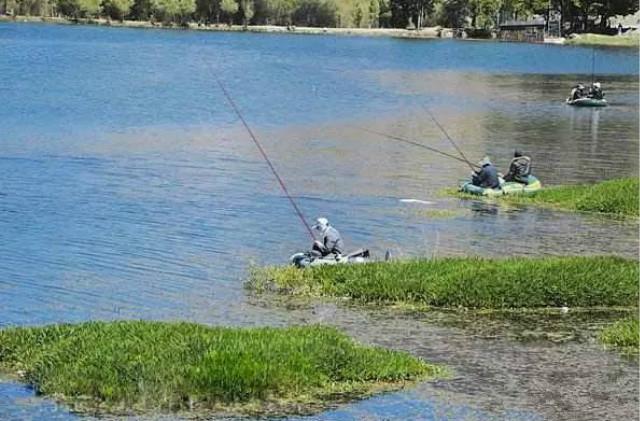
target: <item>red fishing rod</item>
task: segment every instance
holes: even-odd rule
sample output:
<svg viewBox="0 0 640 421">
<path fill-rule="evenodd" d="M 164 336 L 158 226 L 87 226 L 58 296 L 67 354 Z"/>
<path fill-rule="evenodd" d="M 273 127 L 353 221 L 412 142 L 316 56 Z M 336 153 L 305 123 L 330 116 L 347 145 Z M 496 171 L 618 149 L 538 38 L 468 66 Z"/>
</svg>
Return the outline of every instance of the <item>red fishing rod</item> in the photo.
<svg viewBox="0 0 640 421">
<path fill-rule="evenodd" d="M 233 100 L 231 96 L 222 83 L 216 76 L 215 79 L 230 105 L 242 123 L 264 159 L 278 182 L 283 192 L 290 202 L 299 218 L 309 234 L 312 240 L 316 240 L 311 228 L 307 222 L 302 212 L 289 192 L 283 180 L 278 173 L 263 147 L 251 129 Z"/>
</svg>

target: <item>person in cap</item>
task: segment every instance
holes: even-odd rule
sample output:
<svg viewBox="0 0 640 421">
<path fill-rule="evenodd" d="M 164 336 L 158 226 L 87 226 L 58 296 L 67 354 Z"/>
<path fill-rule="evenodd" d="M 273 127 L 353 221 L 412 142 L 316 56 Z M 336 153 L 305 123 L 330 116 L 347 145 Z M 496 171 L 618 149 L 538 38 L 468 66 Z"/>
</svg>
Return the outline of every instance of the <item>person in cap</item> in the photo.
<svg viewBox="0 0 640 421">
<path fill-rule="evenodd" d="M 574 100 L 578 99 L 585 96 L 585 91 L 584 93 L 585 88 L 583 84 L 578 84 L 573 87 L 573 88 L 571 92 L 571 99 Z"/>
<path fill-rule="evenodd" d="M 600 82 L 594 82 L 590 88 L 588 96 L 595 99 L 602 99 L 604 98 L 604 94 L 601 88 L 601 86 Z"/>
<path fill-rule="evenodd" d="M 528 178 L 531 172 L 531 160 L 528 156 L 524 156 L 521 151 L 515 150 L 513 159 L 510 164 L 508 173 L 504 177 L 504 181 L 513 181 L 525 184 L 528 184 Z"/>
<path fill-rule="evenodd" d="M 333 254 L 337 257 L 343 253 L 344 247 L 343 241 L 341 235 L 335 228 L 330 225 L 328 220 L 322 216 L 316 219 L 316 224 L 312 227 L 319 235 L 322 240 L 321 241 L 315 240 L 312 249 L 312 253 L 322 257 Z"/>
<path fill-rule="evenodd" d="M 479 162 L 480 170 L 476 171 L 472 174 L 472 184 L 484 188 L 498 188 L 500 185 L 497 170 L 495 166 L 491 162 L 488 157 L 484 157 L 482 161 Z"/>
</svg>

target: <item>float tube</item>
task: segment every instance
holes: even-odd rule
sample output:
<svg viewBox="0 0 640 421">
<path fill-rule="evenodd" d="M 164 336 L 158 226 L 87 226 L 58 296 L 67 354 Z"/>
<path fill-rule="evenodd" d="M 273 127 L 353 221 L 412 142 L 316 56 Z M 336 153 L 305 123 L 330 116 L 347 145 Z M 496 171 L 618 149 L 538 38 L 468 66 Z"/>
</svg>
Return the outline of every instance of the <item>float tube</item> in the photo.
<svg viewBox="0 0 640 421">
<path fill-rule="evenodd" d="M 484 188 L 473 185 L 470 181 L 466 181 L 461 184 L 459 191 L 476 195 L 493 197 L 502 195 L 521 194 L 528 194 L 540 190 L 542 186 L 539 180 L 533 175 L 528 176 L 527 184 L 516 182 L 506 182 L 500 177 L 500 187 L 495 189 L 489 188 Z"/>
<path fill-rule="evenodd" d="M 570 98 L 566 98 L 566 103 L 573 106 L 594 107 L 604 107 L 608 105 L 606 99 L 599 99 L 586 97 L 582 97 L 574 100 Z"/>
</svg>

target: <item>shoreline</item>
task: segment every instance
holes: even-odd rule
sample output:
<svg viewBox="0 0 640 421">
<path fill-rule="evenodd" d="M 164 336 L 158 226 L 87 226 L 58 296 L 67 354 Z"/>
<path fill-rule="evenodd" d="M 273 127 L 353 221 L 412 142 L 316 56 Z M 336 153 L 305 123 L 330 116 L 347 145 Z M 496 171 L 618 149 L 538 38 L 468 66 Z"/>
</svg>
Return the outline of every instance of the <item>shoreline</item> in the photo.
<svg viewBox="0 0 640 421">
<path fill-rule="evenodd" d="M 184 25 L 156 23 L 149 21 L 126 20 L 122 21 L 102 18 L 83 18 L 74 20 L 63 17 L 25 16 L 16 16 L 0 15 L 0 23 L 37 23 L 63 25 L 90 25 L 122 28 L 187 30 L 211 32 L 243 32 L 267 34 L 331 35 L 338 36 L 383 37 L 403 39 L 455 39 L 471 41 L 485 41 L 508 42 L 495 38 L 479 38 L 466 35 L 466 30 L 462 30 L 464 36 L 456 36 L 460 30 L 438 26 L 432 27 L 427 27 L 417 30 L 394 28 L 344 28 L 322 27 L 308 27 L 265 25 L 230 25 L 222 23 L 218 24 L 202 24 L 191 22 Z M 592 34 L 574 34 L 568 38 L 560 37 L 545 38 L 540 44 L 569 46 L 627 48 L 632 47 L 637 48 L 640 43 L 637 36 L 625 36 L 621 37 Z"/>
<path fill-rule="evenodd" d="M 436 27 L 423 28 L 419 30 L 413 30 L 394 28 L 332 28 L 265 25 L 252 25 L 245 27 L 241 25 L 216 24 L 206 25 L 192 22 L 183 26 L 172 24 L 153 23 L 149 21 L 138 21 L 128 20 L 120 21 L 102 18 L 73 20 L 61 17 L 19 16 L 4 16 L 0 16 L 0 22 L 19 23 L 38 23 L 64 25 L 91 25 L 124 28 L 157 29 L 189 30 L 209 32 L 241 32 L 287 34 L 356 36 L 419 39 L 453 38 L 454 31 L 448 28 Z"/>
</svg>

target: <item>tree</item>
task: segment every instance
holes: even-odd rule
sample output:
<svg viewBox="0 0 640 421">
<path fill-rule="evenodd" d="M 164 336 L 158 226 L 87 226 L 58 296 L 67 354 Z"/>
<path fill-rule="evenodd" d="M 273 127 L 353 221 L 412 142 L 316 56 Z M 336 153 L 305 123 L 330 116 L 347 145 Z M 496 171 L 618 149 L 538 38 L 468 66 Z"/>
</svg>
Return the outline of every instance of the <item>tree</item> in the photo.
<svg viewBox="0 0 640 421">
<path fill-rule="evenodd" d="M 118 19 L 123 21 L 125 17 L 129 14 L 134 3 L 134 0 L 105 0 L 103 3 L 103 8 L 104 12 L 114 19 Z"/>
<path fill-rule="evenodd" d="M 600 19 L 600 31 L 605 32 L 608 27 L 609 22 L 609 18 L 618 15 L 627 16 L 625 15 L 635 14 L 639 9 L 639 4 L 637 0 L 604 0 L 599 9 Z"/>
<path fill-rule="evenodd" d="M 64 15 L 77 19 L 83 17 L 93 17 L 99 15 L 101 9 L 100 6 L 100 0 L 58 0 L 58 10 Z"/>
<path fill-rule="evenodd" d="M 242 11 L 243 19 L 243 26 L 246 28 L 254 15 L 254 1 L 252 0 L 240 0 L 240 7 Z"/>
<path fill-rule="evenodd" d="M 258 5 L 265 9 L 260 11 L 264 14 L 264 19 L 267 24 L 286 25 L 290 25 L 292 22 L 292 15 L 297 6 L 296 0 L 260 0 L 262 1 L 255 0 L 256 15 L 258 15 Z"/>
<path fill-rule="evenodd" d="M 487 29 L 491 27 L 496 27 L 498 24 L 496 17 L 500 8 L 500 0 L 470 0 L 469 5 L 469 9 L 471 20 L 471 26 L 475 28 L 482 28 Z"/>
<path fill-rule="evenodd" d="M 239 6 L 236 0 L 221 0 L 220 6 L 221 10 L 229 16 L 229 25 L 233 25 L 233 15 L 234 15 L 238 12 Z"/>
<path fill-rule="evenodd" d="M 213 22 L 214 20 L 219 24 L 220 6 L 220 0 L 196 0 L 196 15 L 198 20 L 203 21 L 208 24 Z"/>
<path fill-rule="evenodd" d="M 299 6 L 294 12 L 292 16 L 293 23 L 297 25 L 304 26 L 329 27 L 336 27 L 338 22 L 337 5 L 331 0 L 301 0 Z"/>
<path fill-rule="evenodd" d="M 390 0 L 379 0 L 379 6 L 378 23 L 380 27 L 388 27 L 392 26 L 392 19 L 393 19 L 391 7 Z"/>
<path fill-rule="evenodd" d="M 370 0 L 368 9 L 369 17 L 369 28 L 373 27 L 377 28 L 379 25 L 380 5 L 379 0 Z"/>
<path fill-rule="evenodd" d="M 433 9 L 433 0 L 391 0 L 390 4 L 391 6 L 392 20 L 392 26 L 397 27 L 406 27 L 412 23 L 417 29 L 421 28 L 426 17 Z"/>
<path fill-rule="evenodd" d="M 445 0 L 442 4 L 439 19 L 439 23 L 445 27 L 456 28 L 461 28 L 465 26 L 467 16 L 470 16 L 469 8 L 469 4 L 468 0 Z"/>
<path fill-rule="evenodd" d="M 162 20 L 166 22 L 178 22 L 182 24 L 186 23 L 189 16 L 195 12 L 195 0 L 153 0 L 153 6 L 154 15 L 158 16 Z"/>
<path fill-rule="evenodd" d="M 132 19 L 137 20 L 149 20 L 152 15 L 153 11 L 153 0 L 134 0 L 134 3 L 131 9 L 130 14 Z"/>
</svg>

